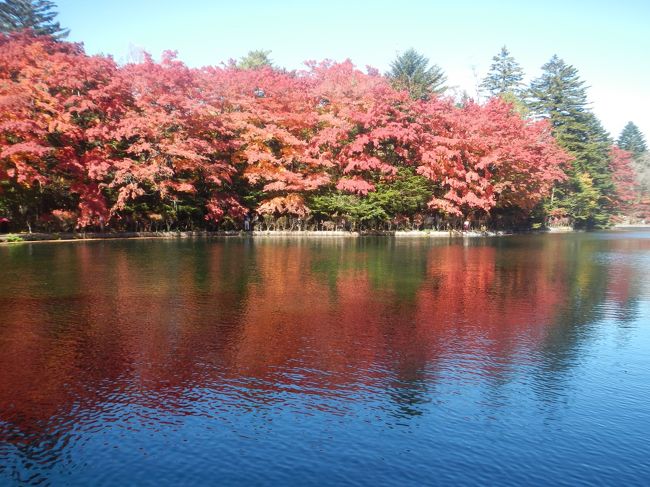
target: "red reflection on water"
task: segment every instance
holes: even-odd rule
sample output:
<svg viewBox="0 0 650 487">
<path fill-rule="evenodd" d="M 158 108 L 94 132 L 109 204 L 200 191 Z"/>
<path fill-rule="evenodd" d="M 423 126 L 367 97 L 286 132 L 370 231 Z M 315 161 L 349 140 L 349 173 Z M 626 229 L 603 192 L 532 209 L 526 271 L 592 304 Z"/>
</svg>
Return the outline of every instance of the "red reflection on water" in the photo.
<svg viewBox="0 0 650 487">
<path fill-rule="evenodd" d="M 588 282 L 595 265 L 588 261 L 573 269 L 566 264 L 573 256 L 561 240 L 550 240 L 539 246 L 501 250 L 489 245 L 441 245 L 407 244 L 389 249 L 356 247 L 333 243 L 279 245 L 229 242 L 177 247 L 173 244 L 129 245 L 77 245 L 36 248 L 48 257 L 40 263 L 30 258 L 12 264 L 22 277 L 21 282 L 3 284 L 0 300 L 0 420 L 26 434 L 46 430 L 53 419 L 113 401 L 166 409 L 182 414 L 188 391 L 199 387 L 226 391 L 238 379 L 244 384 L 238 393 L 245 400 L 258 394 L 284 390 L 290 385 L 305 393 L 325 395 L 354 390 L 389 376 L 398 381 L 417 380 L 425 369 L 435 370 L 442 361 L 453 359 L 457 366 L 476 370 L 477 379 L 503 374 L 504 364 L 516 366 L 521 350 L 534 350 L 543 341 L 570 295 L 569 286 Z"/>
</svg>

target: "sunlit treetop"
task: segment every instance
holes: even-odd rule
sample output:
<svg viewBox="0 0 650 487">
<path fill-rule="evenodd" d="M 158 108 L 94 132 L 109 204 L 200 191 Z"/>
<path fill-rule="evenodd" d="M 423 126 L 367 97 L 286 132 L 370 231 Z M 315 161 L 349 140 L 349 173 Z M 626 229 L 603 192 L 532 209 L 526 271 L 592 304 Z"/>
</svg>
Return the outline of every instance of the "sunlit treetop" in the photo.
<svg viewBox="0 0 650 487">
<path fill-rule="evenodd" d="M 517 62 L 511 55 L 506 46 L 503 46 L 498 54 L 492 58 L 493 62 L 487 75 L 481 84 L 481 88 L 491 96 L 502 95 L 507 93 L 514 94 L 518 94 L 521 90 L 523 86 L 523 70 Z"/>
<path fill-rule="evenodd" d="M 429 66 L 429 60 L 424 56 L 413 49 L 409 49 L 398 56 L 391 64 L 390 69 L 387 75 L 395 89 L 408 91 L 411 97 L 415 99 L 426 99 L 432 96 L 442 94 L 446 89 L 445 83 L 446 77 L 442 69 L 436 64 Z"/>
<path fill-rule="evenodd" d="M 249 51 L 247 55 L 241 58 L 236 64 L 238 68 L 243 69 L 257 69 L 265 67 L 274 68 L 273 63 L 269 56 L 272 52 L 269 50 L 252 50 L 254 51 Z"/>
</svg>

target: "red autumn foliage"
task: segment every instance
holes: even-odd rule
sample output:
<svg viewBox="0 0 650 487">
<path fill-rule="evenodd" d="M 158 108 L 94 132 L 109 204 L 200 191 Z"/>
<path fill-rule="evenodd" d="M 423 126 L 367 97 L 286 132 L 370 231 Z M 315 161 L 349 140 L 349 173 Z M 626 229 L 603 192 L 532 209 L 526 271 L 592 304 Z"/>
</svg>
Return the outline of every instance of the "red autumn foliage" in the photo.
<svg viewBox="0 0 650 487">
<path fill-rule="evenodd" d="M 429 205 L 432 212 L 460 217 L 512 206 L 529 212 L 564 175 L 568 156 L 556 145 L 545 122 L 524 121 L 509 105 L 495 98 L 483 105 L 470 102 L 459 108 L 449 99 L 413 100 L 395 89 L 375 71 L 361 72 L 350 63 L 310 63 L 306 71 L 288 72 L 266 68 L 247 71 L 233 66 L 190 69 L 168 52 L 158 63 L 146 55 L 143 62 L 118 66 L 111 58 L 85 55 L 81 46 L 22 33 L 0 37 L 0 164 L 1 192 L 55 192 L 44 211 L 74 211 L 78 227 L 113 225 L 154 212 L 167 220 L 177 218 L 179 205 L 200 213 L 205 221 L 241 220 L 248 211 L 307 215 L 309 194 L 338 191 L 364 196 L 375 190 L 378 182 L 390 182 L 399 167 L 409 166 L 434 183 Z"/>
<path fill-rule="evenodd" d="M 611 149 L 610 164 L 612 172 L 612 177 L 615 187 L 617 202 L 620 209 L 624 212 L 629 212 L 636 200 L 639 192 L 638 190 L 635 171 L 632 165 L 633 154 L 614 145 Z"/>
<path fill-rule="evenodd" d="M 106 203 L 101 196 L 93 172 L 98 160 L 102 160 L 101 154 L 90 144 L 86 133 L 102 122 L 101 117 L 120 99 L 110 89 L 118 69 L 110 58 L 84 55 L 81 45 L 55 42 L 47 38 L 33 38 L 24 33 L 0 38 L 0 145 L 0 178 L 19 187 L 43 189 L 47 185 L 63 185 L 64 190 L 78 196 L 79 221 L 81 225 L 91 222 L 93 215 L 107 216 Z"/>
<path fill-rule="evenodd" d="M 471 102 L 460 108 L 453 107 L 450 101 L 435 99 L 420 106 L 422 123 L 421 140 L 418 146 L 418 172 L 438 183 L 442 192 L 431 200 L 430 207 L 450 214 L 461 215 L 477 211 L 489 212 L 492 208 L 513 206 L 529 210 L 548 194 L 555 183 L 566 178 L 563 167 L 570 159 L 556 144 L 546 122 L 527 122 L 515 113 L 510 105 L 498 98 L 493 98 L 484 105 Z"/>
</svg>

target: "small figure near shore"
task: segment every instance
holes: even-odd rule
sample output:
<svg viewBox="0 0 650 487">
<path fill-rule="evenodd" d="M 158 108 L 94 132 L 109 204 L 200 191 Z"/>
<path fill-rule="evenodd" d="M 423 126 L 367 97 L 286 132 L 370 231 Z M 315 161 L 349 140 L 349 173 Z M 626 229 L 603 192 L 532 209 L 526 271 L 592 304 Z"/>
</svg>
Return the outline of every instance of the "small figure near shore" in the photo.
<svg viewBox="0 0 650 487">
<path fill-rule="evenodd" d="M 0 234 L 3 233 L 8 233 L 10 220 L 8 218 L 4 217 L 0 217 Z"/>
<path fill-rule="evenodd" d="M 463 231 L 465 232 L 469 231 L 470 227 L 470 222 L 469 220 L 465 220 L 463 226 Z"/>
</svg>

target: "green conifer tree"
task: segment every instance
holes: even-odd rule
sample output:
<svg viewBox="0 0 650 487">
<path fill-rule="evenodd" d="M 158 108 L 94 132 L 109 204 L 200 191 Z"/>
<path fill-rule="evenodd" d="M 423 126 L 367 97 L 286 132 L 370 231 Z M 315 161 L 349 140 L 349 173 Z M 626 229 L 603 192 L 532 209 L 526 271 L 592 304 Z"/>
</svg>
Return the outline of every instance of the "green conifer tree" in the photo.
<svg viewBox="0 0 650 487">
<path fill-rule="evenodd" d="M 555 56 L 542 67 L 543 75 L 532 82 L 528 94 L 528 104 L 534 116 L 548 119 L 558 143 L 574 157 L 567 181 L 556 188 L 552 205 L 566 210 L 576 226 L 590 228 L 607 226 L 613 210 L 612 204 L 614 191 L 610 166 L 610 149 L 612 141 L 596 116 L 589 110 L 585 82 L 580 79 L 577 69 Z M 597 204 L 584 205 L 585 201 L 597 201 Z"/>
<path fill-rule="evenodd" d="M 507 93 L 514 94 L 519 94 L 522 88 L 523 74 L 523 70 L 517 62 L 511 55 L 506 46 L 503 46 L 498 54 L 492 58 L 493 62 L 487 75 L 482 82 L 480 86 L 482 90 L 492 96 L 499 96 Z"/>
<path fill-rule="evenodd" d="M 54 2 L 47 0 L 5 0 L 0 3 L 0 31 L 4 33 L 26 29 L 31 29 L 36 33 L 40 35 L 50 35 L 58 39 L 66 38 L 70 30 L 61 28 L 59 22 L 54 20 L 58 14 L 55 10 L 56 6 Z"/>
<path fill-rule="evenodd" d="M 247 55 L 241 58 L 237 63 L 237 67 L 241 69 L 258 69 L 264 67 L 273 67 L 272 61 L 269 57 L 271 50 L 252 50 L 254 51 L 249 51 Z"/>
<path fill-rule="evenodd" d="M 646 142 L 642 133 L 634 123 L 630 121 L 626 125 L 618 138 L 617 145 L 622 149 L 632 152 L 636 158 L 647 150 Z"/>
<path fill-rule="evenodd" d="M 413 99 L 426 99 L 433 95 L 443 94 L 447 87 L 443 85 L 446 81 L 446 77 L 442 69 L 435 64 L 429 67 L 429 60 L 412 48 L 397 57 L 392 63 L 390 71 L 386 75 L 397 90 L 407 90 Z"/>
</svg>

